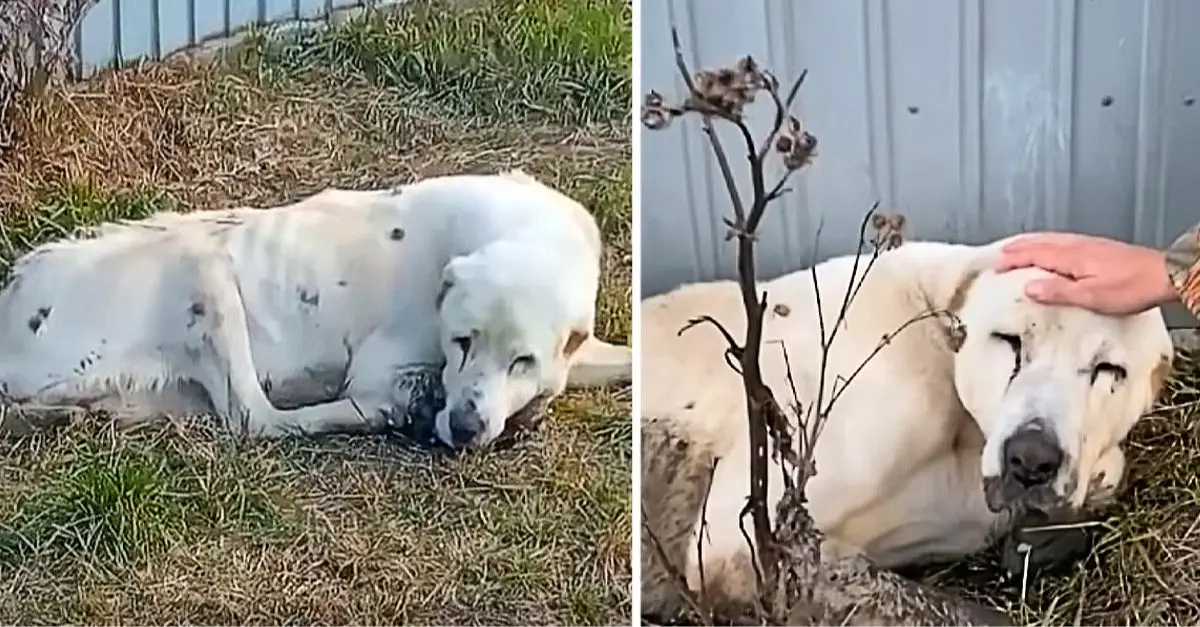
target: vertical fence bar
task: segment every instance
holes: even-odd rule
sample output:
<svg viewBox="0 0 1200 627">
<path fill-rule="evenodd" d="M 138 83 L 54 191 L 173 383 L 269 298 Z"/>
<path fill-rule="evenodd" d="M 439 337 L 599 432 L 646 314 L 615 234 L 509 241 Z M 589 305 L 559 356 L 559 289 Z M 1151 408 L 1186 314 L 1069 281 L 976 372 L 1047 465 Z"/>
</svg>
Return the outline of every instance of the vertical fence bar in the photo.
<svg viewBox="0 0 1200 627">
<path fill-rule="evenodd" d="M 331 22 L 333 15 L 333 0 L 325 0 L 324 4 L 325 18 L 327 22 Z"/>
<path fill-rule="evenodd" d="M 186 0 L 188 18 L 187 29 L 188 44 L 189 48 L 195 46 L 197 37 L 196 28 L 196 0 Z M 226 5 L 228 4 L 228 0 L 227 0 Z"/>
<path fill-rule="evenodd" d="M 112 66 L 115 68 L 120 67 L 122 56 L 122 39 L 121 0 L 112 0 L 112 20 L 113 24 L 112 29 Z"/>
<path fill-rule="evenodd" d="M 150 5 L 151 39 L 151 46 L 152 58 L 156 60 L 160 60 L 162 56 L 161 35 L 161 13 L 160 0 L 151 0 Z"/>
<path fill-rule="evenodd" d="M 223 37 L 229 37 L 231 33 L 231 4 L 232 0 L 223 0 Z"/>
<path fill-rule="evenodd" d="M 292 5 L 292 12 L 293 20 L 299 20 L 301 16 L 301 0 L 293 0 Z"/>
<path fill-rule="evenodd" d="M 257 25 L 261 26 L 266 23 L 266 0 L 257 0 L 257 13 L 256 17 Z"/>
</svg>

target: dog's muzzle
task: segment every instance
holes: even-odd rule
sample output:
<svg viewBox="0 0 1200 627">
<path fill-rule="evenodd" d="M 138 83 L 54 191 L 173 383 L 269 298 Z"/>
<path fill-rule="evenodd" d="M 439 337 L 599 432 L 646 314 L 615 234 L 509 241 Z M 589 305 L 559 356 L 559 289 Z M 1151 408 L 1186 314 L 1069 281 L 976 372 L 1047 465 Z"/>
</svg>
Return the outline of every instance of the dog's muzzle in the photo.
<svg viewBox="0 0 1200 627">
<path fill-rule="evenodd" d="M 1066 460 L 1066 455 L 1053 431 L 1041 427 L 1038 422 L 1015 432 L 1005 441 L 1002 450 L 1001 476 L 984 478 L 984 488 L 988 507 L 993 511 L 999 511 L 1017 506 L 1022 506 L 1043 511 L 1055 506 L 1059 498 L 1055 493 L 1053 486 Z"/>
<path fill-rule="evenodd" d="M 519 410 L 506 419 L 504 428 L 500 435 L 485 445 L 493 450 L 511 447 L 525 435 L 536 430 L 543 420 L 548 409 L 549 400 L 547 396 L 541 395 L 536 397 Z M 459 407 L 449 410 L 448 420 L 452 442 L 445 442 L 438 438 L 438 442 L 443 446 L 458 450 L 479 446 L 478 439 L 486 429 L 486 425 L 474 401 L 466 401 Z"/>
<path fill-rule="evenodd" d="M 469 400 L 449 410 L 448 414 L 449 426 L 452 440 L 449 444 L 457 448 L 471 445 L 485 429 L 485 423 L 474 400 Z"/>
</svg>

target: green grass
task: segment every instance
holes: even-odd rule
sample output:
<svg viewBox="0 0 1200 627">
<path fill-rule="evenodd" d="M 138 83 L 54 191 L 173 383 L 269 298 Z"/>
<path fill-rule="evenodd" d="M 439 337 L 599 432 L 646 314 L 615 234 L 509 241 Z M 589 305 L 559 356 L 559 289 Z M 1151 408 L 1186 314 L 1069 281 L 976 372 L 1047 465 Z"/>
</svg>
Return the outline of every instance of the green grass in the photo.
<svg viewBox="0 0 1200 627">
<path fill-rule="evenodd" d="M 466 124 L 483 124 L 497 120 L 530 122 L 537 121 L 578 125 L 618 122 L 630 116 L 632 4 L 626 0 L 494 0 L 451 11 L 436 3 L 420 10 L 390 11 L 356 17 L 325 30 L 310 30 L 284 40 L 257 36 L 250 45 L 259 75 L 276 79 L 319 76 L 330 82 L 367 80 L 377 87 L 399 91 L 415 106 L 432 107 L 435 114 L 460 117 Z"/>
<path fill-rule="evenodd" d="M 244 624 L 397 624 L 401 623 L 624 624 L 630 619 L 632 423 L 628 392 L 574 392 L 556 401 L 542 430 L 509 450 L 440 458 L 390 439 L 344 437 L 242 443 L 197 426 L 164 425 L 119 432 L 98 416 L 61 429 L 0 439 L 0 618 L 4 624 Z M 585 203 L 599 221 L 606 242 L 597 333 L 612 341 L 630 341 L 632 217 L 628 3 L 585 0 L 498 1 L 451 13 L 428 10 L 356 19 L 299 42 L 258 40 L 217 66 L 153 64 L 119 70 L 51 97 L 34 113 L 19 159 L 0 163 L 0 198 L 24 199 L 0 213 L 0 260 L 6 261 L 37 244 L 106 220 L 141 217 L 156 210 L 287 202 L 332 185 L 359 189 L 441 174 L 521 168 Z"/>
<path fill-rule="evenodd" d="M 153 443 L 149 446 L 126 446 L 114 439 L 112 433 L 93 432 L 67 449 L 58 463 L 40 473 L 38 490 L 14 499 L 15 509 L 0 526 L 0 572 L 12 573 L 28 559 L 40 559 L 68 567 L 81 557 L 114 574 L 153 558 L 172 545 L 195 538 L 196 532 L 221 533 L 279 528 L 283 523 L 273 496 L 247 479 L 214 472 L 213 462 L 195 458 L 185 450 Z"/>
<path fill-rule="evenodd" d="M 106 221 L 143 218 L 157 211 L 170 209 L 173 205 L 170 198 L 165 194 L 145 189 L 136 189 L 113 192 L 101 191 L 93 183 L 72 181 L 53 188 L 38 190 L 36 205 L 25 210 L 10 212 L 0 222 L 0 276 L 7 274 L 10 262 L 18 255 L 41 243 L 51 240 L 75 235 L 87 227 Z"/>
</svg>

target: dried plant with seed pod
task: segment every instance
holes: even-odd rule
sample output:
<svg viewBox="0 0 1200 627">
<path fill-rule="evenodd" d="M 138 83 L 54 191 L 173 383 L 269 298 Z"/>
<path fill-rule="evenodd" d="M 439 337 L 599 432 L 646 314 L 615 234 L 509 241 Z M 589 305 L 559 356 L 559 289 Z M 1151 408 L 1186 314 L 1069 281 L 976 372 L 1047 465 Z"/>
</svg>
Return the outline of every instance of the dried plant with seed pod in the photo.
<svg viewBox="0 0 1200 627">
<path fill-rule="evenodd" d="M 903 214 L 896 212 L 891 213 L 875 213 L 871 218 L 871 226 L 873 233 L 870 243 L 878 249 L 889 250 L 897 248 L 904 243 L 904 229 L 907 221 Z"/>
<path fill-rule="evenodd" d="M 789 111 L 808 72 L 802 72 L 783 97 L 779 92 L 779 80 L 747 55 L 730 67 L 692 73 L 684 63 L 677 31 L 672 31 L 676 65 L 688 91 L 679 105 L 668 104 L 661 94 L 652 91 L 645 96 L 641 118 L 644 125 L 651 130 L 665 129 L 676 118 L 696 113 L 711 145 L 731 201 L 733 215 L 723 221 L 729 229 L 727 239 L 737 239 L 738 278 L 749 322 L 746 335 L 740 342 L 731 336 L 718 321 L 706 316 L 694 320 L 691 325 L 707 323 L 719 327 L 728 340 L 727 359 L 742 373 L 747 403 L 752 454 L 751 467 L 751 494 L 746 511 L 751 517 L 761 571 L 759 575 L 761 590 L 774 590 L 777 576 L 774 535 L 770 526 L 767 501 L 767 451 L 769 446 L 776 455 L 793 456 L 795 451 L 786 417 L 762 379 L 759 363 L 763 316 L 767 310 L 765 295 L 758 297 L 754 255 L 755 234 L 769 203 L 783 195 L 789 177 L 814 159 L 817 141 Z M 714 118 L 734 124 L 745 142 L 753 191 L 748 203 L 740 196 L 726 152 L 712 126 Z M 756 142 L 744 118 L 745 106 L 753 102 L 763 93 L 775 105 L 774 121 L 765 141 Z M 764 166 L 772 148 L 782 157 L 785 172 L 772 186 L 767 185 Z"/>
</svg>

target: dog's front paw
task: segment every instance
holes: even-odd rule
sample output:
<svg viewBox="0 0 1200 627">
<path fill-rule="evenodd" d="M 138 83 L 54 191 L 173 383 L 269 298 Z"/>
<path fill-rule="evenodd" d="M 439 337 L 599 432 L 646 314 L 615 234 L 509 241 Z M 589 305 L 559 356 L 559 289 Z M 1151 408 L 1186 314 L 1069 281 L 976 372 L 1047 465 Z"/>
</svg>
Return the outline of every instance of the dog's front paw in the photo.
<svg viewBox="0 0 1200 627">
<path fill-rule="evenodd" d="M 1027 575 L 1032 579 L 1044 574 L 1052 574 L 1064 571 L 1090 554 L 1093 538 L 1088 529 L 1077 524 L 1065 523 L 1053 524 L 1046 515 L 1025 516 L 1005 539 L 1001 557 L 1002 565 L 1010 576 L 1019 579 Z"/>
<path fill-rule="evenodd" d="M 384 410 L 386 427 L 385 431 L 390 434 L 403 436 L 425 446 L 439 447 L 442 443 L 436 434 L 436 416 L 446 404 L 445 390 L 440 378 L 440 368 L 420 366 L 411 368 L 399 374 L 397 380 L 396 403 Z"/>
</svg>

